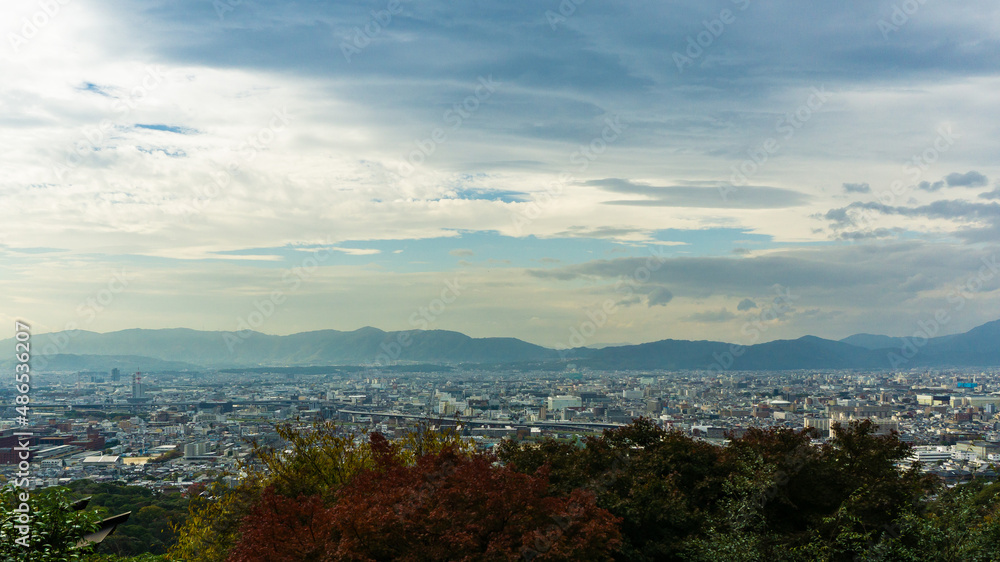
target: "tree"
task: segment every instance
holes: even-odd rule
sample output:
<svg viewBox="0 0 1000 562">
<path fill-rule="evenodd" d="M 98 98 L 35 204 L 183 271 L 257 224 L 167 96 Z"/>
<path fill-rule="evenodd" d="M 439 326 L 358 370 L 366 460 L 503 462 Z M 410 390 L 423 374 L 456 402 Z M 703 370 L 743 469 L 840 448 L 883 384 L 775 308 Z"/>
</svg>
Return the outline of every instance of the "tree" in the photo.
<svg viewBox="0 0 1000 562">
<path fill-rule="evenodd" d="M 737 496 L 743 496 L 757 506 L 763 525 L 772 532 L 782 535 L 785 540 L 806 539 L 811 529 L 838 507 L 845 497 L 836 475 L 836 468 L 829 460 L 830 449 L 814 446 L 811 441 L 815 434 L 810 430 L 795 430 L 784 428 L 771 428 L 766 430 L 751 428 L 741 437 L 730 442 L 724 452 L 733 464 L 734 472 L 749 471 L 754 475 L 748 476 L 754 485 L 738 490 L 730 490 Z"/>
<path fill-rule="evenodd" d="M 680 556 L 684 540 L 703 527 L 708 513 L 722 497 L 728 472 L 722 448 L 692 439 L 678 432 L 666 431 L 648 419 L 640 418 L 627 426 L 605 431 L 601 436 L 587 439 L 584 448 L 574 450 L 549 441 L 538 446 L 507 443 L 499 452 L 499 458 L 517 471 L 531 473 L 543 469 L 551 472 L 553 492 L 565 495 L 580 486 L 596 495 L 598 505 L 620 518 L 623 541 L 621 558 L 636 560 L 664 560 Z M 544 454 L 556 453 L 551 463 L 545 461 Z"/>
<path fill-rule="evenodd" d="M 302 496 L 295 498 L 289 498 L 276 493 L 274 486 L 269 486 L 255 503 L 246 517 L 241 520 L 240 535 L 228 558 L 231 562 L 255 561 L 278 562 L 292 562 L 329 560 L 337 536 L 330 509 L 325 506 L 321 495 Z"/>
<path fill-rule="evenodd" d="M 133 512 L 128 521 L 118 526 L 114 533 L 104 539 L 99 548 L 99 552 L 123 556 L 136 555 L 146 553 L 163 554 L 176 539 L 173 527 L 182 524 L 188 514 L 188 500 L 177 493 L 163 493 L 138 486 L 129 486 L 116 483 L 98 483 L 88 480 L 77 480 L 67 486 L 77 497 L 90 496 L 89 507 L 102 508 L 110 513 Z"/>
<path fill-rule="evenodd" d="M 914 506 L 935 488 L 937 483 L 933 476 L 923 474 L 915 463 L 905 470 L 898 469 L 896 465 L 910 455 L 912 448 L 909 444 L 902 442 L 894 431 L 884 435 L 876 435 L 877 425 L 868 419 L 860 421 L 852 421 L 847 427 L 837 423 L 832 426 L 834 436 L 825 449 L 825 454 L 830 460 L 833 470 L 834 484 L 847 493 L 841 503 L 840 511 L 847 511 L 858 519 L 859 524 L 868 529 L 887 527 L 905 510 Z"/>
<path fill-rule="evenodd" d="M 96 530 L 102 515 L 94 510 L 74 510 L 68 488 L 54 487 L 28 493 L 21 489 L 9 486 L 0 489 L 0 562 L 59 562 L 84 560 L 86 556 L 93 551 L 93 544 L 82 543 L 84 536 Z M 19 524 L 31 529 L 29 534 L 22 534 Z M 27 507 L 28 517 L 23 516 Z"/>
<path fill-rule="evenodd" d="M 280 519 L 287 501 L 314 501 L 314 495 L 325 509 L 332 503 L 338 490 L 362 471 L 377 468 L 377 456 L 389 455 L 402 463 L 412 463 L 416 457 L 448 449 L 464 454 L 470 450 L 471 445 L 462 441 L 457 431 L 432 431 L 425 427 L 408 434 L 395 443 L 389 443 L 381 434 L 372 433 L 367 441 L 352 433 L 343 433 L 331 422 L 318 422 L 308 426 L 287 424 L 276 427 L 279 439 L 277 444 L 253 443 L 252 459 L 240 465 L 244 476 L 237 485 L 231 487 L 217 482 L 191 500 L 187 521 L 178 530 L 177 544 L 169 550 L 171 557 L 189 562 L 223 562 L 243 536 L 243 520 L 248 514 L 257 513 L 259 518 L 276 517 L 291 526 L 293 521 Z M 274 504 L 273 515 L 259 510 L 267 502 Z"/>
<path fill-rule="evenodd" d="M 279 562 L 305 560 L 508 560 L 526 557 L 541 560 L 606 560 L 620 543 L 616 517 L 596 506 L 593 495 L 578 489 L 565 498 L 552 495 L 545 475 L 527 475 L 495 464 L 495 458 L 485 454 L 465 455 L 451 449 L 417 458 L 415 465 L 408 465 L 389 448 L 377 450 L 377 467 L 364 470 L 336 493 L 336 502 L 325 508 L 319 495 L 285 499 L 268 490 L 245 521 L 242 540 L 233 551 L 232 562 Z"/>
<path fill-rule="evenodd" d="M 198 496 L 191 498 L 188 516 L 183 524 L 177 528 L 177 541 L 170 549 L 168 559 L 190 562 L 223 562 L 227 559 L 232 548 L 239 541 L 241 520 L 259 499 L 262 487 L 259 479 L 250 477 L 233 487 L 217 482 L 208 487 Z"/>
</svg>

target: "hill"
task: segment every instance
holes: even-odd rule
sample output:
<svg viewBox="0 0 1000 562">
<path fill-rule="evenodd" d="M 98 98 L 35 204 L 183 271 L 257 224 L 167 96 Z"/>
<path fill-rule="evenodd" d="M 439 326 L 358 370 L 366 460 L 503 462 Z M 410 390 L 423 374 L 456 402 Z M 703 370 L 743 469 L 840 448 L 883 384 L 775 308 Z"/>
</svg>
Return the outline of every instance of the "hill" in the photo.
<svg viewBox="0 0 1000 562">
<path fill-rule="evenodd" d="M 778 340 L 744 347 L 717 341 L 665 340 L 641 344 L 557 351 L 512 338 L 473 338 L 457 332 L 443 330 L 387 332 L 371 327 L 350 331 L 324 330 L 277 336 L 254 332 L 209 332 L 186 329 L 132 329 L 107 333 L 80 331 L 36 335 L 33 344 L 36 360 L 50 370 L 108 369 L 179 370 L 201 368 L 344 365 L 385 366 L 393 363 L 416 364 L 550 364 L 571 360 L 583 366 L 600 369 L 686 369 L 749 370 L 910 368 L 920 366 L 946 367 L 1000 366 L 1000 319 L 959 334 L 924 339 L 858 334 L 837 342 L 808 335 L 794 340 Z M 10 338 L 0 343 L 13 349 Z M 56 350 L 46 357 L 46 350 Z"/>
</svg>

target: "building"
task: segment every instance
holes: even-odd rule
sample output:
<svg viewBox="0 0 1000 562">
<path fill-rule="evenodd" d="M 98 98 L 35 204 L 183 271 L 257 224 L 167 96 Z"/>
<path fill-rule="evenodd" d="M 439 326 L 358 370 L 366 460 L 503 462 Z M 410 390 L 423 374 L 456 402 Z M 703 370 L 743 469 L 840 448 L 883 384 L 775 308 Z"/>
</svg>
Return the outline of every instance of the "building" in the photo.
<svg viewBox="0 0 1000 562">
<path fill-rule="evenodd" d="M 151 399 L 146 397 L 144 385 L 142 381 L 142 373 L 136 372 L 133 377 L 131 397 L 127 399 L 129 403 L 136 404 L 147 403 Z"/>
<path fill-rule="evenodd" d="M 722 427 L 700 425 L 696 425 L 691 428 L 692 432 L 692 436 L 713 439 L 723 439 L 725 436 L 726 429 Z"/>
<path fill-rule="evenodd" d="M 205 442 L 192 442 L 194 443 L 189 443 L 184 446 L 184 459 L 196 459 L 214 456 L 209 453 L 209 443 Z"/>
<path fill-rule="evenodd" d="M 814 428 L 823 433 L 829 433 L 831 424 L 831 418 L 804 418 L 804 428 Z"/>
<path fill-rule="evenodd" d="M 905 460 L 911 462 L 920 462 L 925 465 L 934 465 L 940 462 L 950 461 L 953 455 L 949 447 L 916 447 L 912 455 Z"/>
<path fill-rule="evenodd" d="M 967 452 L 972 454 L 980 460 L 988 460 L 990 456 L 1000 454 L 1000 444 L 992 443 L 984 441 L 960 441 L 955 444 L 956 451 L 963 452 Z"/>
<path fill-rule="evenodd" d="M 582 401 L 579 396 L 563 395 L 556 396 L 551 396 L 547 398 L 547 409 L 550 411 L 562 410 L 566 408 L 577 408 L 582 406 Z"/>
<path fill-rule="evenodd" d="M 917 394 L 916 397 L 918 405 L 932 406 L 937 405 L 948 405 L 951 399 L 950 395 Z"/>
<path fill-rule="evenodd" d="M 985 408 L 990 405 L 996 410 L 1000 405 L 1000 396 L 987 396 L 981 395 L 977 396 L 970 395 L 966 396 L 953 396 L 951 400 L 951 406 L 956 408 L 961 407 Z"/>
<path fill-rule="evenodd" d="M 98 466 L 103 467 L 114 466 L 122 464 L 121 457 L 117 455 L 101 455 L 99 456 L 89 456 L 84 458 L 82 462 L 82 466 Z"/>
<path fill-rule="evenodd" d="M 134 376 L 132 386 L 132 398 L 137 399 L 142 399 L 145 397 L 141 379 L 141 373 L 136 373 Z"/>
</svg>

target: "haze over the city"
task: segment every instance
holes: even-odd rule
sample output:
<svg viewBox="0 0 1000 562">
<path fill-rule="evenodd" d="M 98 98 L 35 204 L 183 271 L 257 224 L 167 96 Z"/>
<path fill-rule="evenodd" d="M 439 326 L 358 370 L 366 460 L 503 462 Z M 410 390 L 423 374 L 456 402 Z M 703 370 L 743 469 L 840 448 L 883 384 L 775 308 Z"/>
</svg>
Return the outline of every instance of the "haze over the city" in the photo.
<svg viewBox="0 0 1000 562">
<path fill-rule="evenodd" d="M 678 339 L 753 343 L 808 334 L 837 339 L 859 332 L 907 336 L 933 321 L 941 334 L 962 332 L 1000 317 L 1000 223 L 997 4 L 984 1 L 826 4 L 741 0 L 624 3 L 586 2 L 235 2 L 217 1 L 101 2 L 74 0 L 46 14 L 36 1 L 13 1 L 0 28 L 0 209 L 0 288 L 6 296 L 1 320 L 28 319 L 36 332 L 170 327 L 283 334 L 322 329 L 447 329 L 477 337 L 510 336 L 549 347 L 570 345 L 571 331 L 596 317 L 605 318 L 584 345 Z M 757 341 L 747 341 L 746 325 L 759 321 Z"/>
</svg>

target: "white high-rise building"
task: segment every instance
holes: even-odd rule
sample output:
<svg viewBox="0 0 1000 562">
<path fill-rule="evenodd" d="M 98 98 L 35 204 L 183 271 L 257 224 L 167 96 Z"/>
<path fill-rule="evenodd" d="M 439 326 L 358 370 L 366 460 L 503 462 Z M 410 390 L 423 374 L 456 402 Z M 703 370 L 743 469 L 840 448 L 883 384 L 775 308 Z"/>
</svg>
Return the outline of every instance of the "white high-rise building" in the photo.
<svg viewBox="0 0 1000 562">
<path fill-rule="evenodd" d="M 141 379 L 141 373 L 137 372 L 134 376 L 132 386 L 132 398 L 139 399 L 144 398 L 144 393 L 142 384 Z"/>
</svg>

